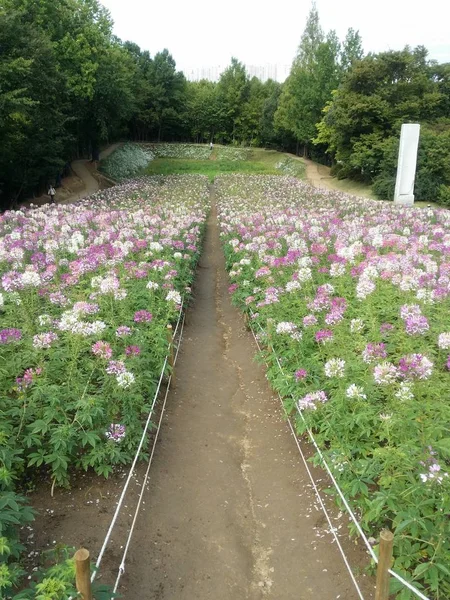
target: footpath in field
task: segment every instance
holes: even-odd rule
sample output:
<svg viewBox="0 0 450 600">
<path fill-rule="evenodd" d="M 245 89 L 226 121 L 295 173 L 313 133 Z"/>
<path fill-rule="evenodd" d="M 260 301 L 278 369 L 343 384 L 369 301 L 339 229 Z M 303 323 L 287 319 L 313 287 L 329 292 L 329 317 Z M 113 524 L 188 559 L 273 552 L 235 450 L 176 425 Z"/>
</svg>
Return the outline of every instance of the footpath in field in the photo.
<svg viewBox="0 0 450 600">
<path fill-rule="evenodd" d="M 264 368 L 256 365 L 253 359 L 255 347 L 239 313 L 230 303 L 224 262 L 213 201 L 213 211 L 209 218 L 205 246 L 194 291 L 195 301 L 191 309 L 176 373 L 176 388 L 171 392 L 145 500 L 145 510 L 140 514 L 119 592 L 128 599 L 181 600 L 253 600 L 269 597 L 279 600 L 314 598 L 352 600 L 357 596 L 336 546 L 327 532 L 322 513 L 317 509 L 314 495 L 277 400 L 266 382 Z M 362 554 L 350 542 L 346 545 L 352 564 L 357 567 Z M 371 582 L 360 577 L 365 584 L 366 598 L 371 598 Z"/>
</svg>

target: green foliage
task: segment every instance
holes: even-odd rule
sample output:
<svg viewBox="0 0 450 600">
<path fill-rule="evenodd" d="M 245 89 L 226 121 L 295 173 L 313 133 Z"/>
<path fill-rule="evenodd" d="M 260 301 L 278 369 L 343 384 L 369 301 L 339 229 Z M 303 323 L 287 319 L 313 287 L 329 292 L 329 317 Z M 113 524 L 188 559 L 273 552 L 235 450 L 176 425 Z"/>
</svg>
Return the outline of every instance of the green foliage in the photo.
<svg viewBox="0 0 450 600">
<path fill-rule="evenodd" d="M 392 199 L 395 185 L 400 127 L 403 122 L 417 122 L 422 123 L 418 160 L 415 195 L 418 200 L 439 202 L 441 198 L 441 186 L 450 184 L 450 128 L 447 97 L 449 73 L 444 64 L 439 66 L 426 60 L 426 49 L 419 47 L 413 50 L 406 48 L 398 53 L 393 51 L 369 56 L 355 63 L 324 110 L 324 115 L 318 127 L 317 144 L 325 144 L 337 163 L 333 172 L 340 177 L 348 177 L 374 184 L 374 190 L 381 199 Z"/>
</svg>

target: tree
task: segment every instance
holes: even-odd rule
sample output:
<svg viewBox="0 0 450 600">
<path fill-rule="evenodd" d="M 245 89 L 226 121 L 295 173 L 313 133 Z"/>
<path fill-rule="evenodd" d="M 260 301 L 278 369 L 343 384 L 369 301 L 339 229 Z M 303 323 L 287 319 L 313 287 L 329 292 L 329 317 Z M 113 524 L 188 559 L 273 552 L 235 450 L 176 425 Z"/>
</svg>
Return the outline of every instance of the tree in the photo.
<svg viewBox="0 0 450 600">
<path fill-rule="evenodd" d="M 334 31 L 330 31 L 325 39 L 323 32 L 320 26 L 318 13 L 315 3 L 313 3 L 301 41 L 288 78 L 283 88 L 278 109 L 275 115 L 275 126 L 280 130 L 290 132 L 297 141 L 297 153 L 300 144 L 303 148 L 303 155 L 308 155 L 312 140 L 316 134 L 316 124 L 320 119 L 322 110 L 325 104 L 331 97 L 332 91 L 338 86 L 340 78 L 339 56 L 340 50 L 340 43 Z"/>
<path fill-rule="evenodd" d="M 346 37 L 343 43 L 340 58 L 341 68 L 343 72 L 348 72 L 355 62 L 361 60 L 364 55 L 362 44 L 362 39 L 358 31 L 356 31 L 352 28 L 349 28 L 347 32 Z"/>
<path fill-rule="evenodd" d="M 449 157 L 449 120 L 444 118 L 448 100 L 446 85 L 446 68 L 438 69 L 434 63 L 427 61 L 427 51 L 422 46 L 412 50 L 408 47 L 401 51 L 392 51 L 368 56 L 353 65 L 324 111 L 324 115 L 318 127 L 317 143 L 324 144 L 337 163 L 333 170 L 340 177 L 350 177 L 375 184 L 374 190 L 383 198 L 392 198 L 397 162 L 398 146 L 401 124 L 407 122 L 420 122 L 422 126 L 416 185 L 417 197 L 428 200 L 437 198 L 441 192 L 440 186 L 448 186 L 450 182 Z"/>
<path fill-rule="evenodd" d="M 248 100 L 249 90 L 249 80 L 244 65 L 233 57 L 231 60 L 231 64 L 221 75 L 217 87 L 217 94 L 219 106 L 219 114 L 221 133 L 221 137 L 226 141 L 235 141 L 236 135 L 236 129 L 240 119 L 244 103 Z"/>
</svg>

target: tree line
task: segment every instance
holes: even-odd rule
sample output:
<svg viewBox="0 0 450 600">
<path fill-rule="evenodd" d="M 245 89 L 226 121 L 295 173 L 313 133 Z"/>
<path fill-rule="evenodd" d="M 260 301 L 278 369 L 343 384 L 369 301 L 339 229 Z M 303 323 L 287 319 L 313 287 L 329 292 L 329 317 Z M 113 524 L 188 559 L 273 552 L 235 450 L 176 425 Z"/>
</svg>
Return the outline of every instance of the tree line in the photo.
<svg viewBox="0 0 450 600">
<path fill-rule="evenodd" d="M 439 65 L 427 59 L 427 51 L 421 47 L 364 56 L 360 34 L 351 28 L 341 43 L 334 31 L 323 32 L 315 4 L 311 9 L 289 76 L 283 84 L 248 77 L 244 65 L 235 58 L 217 81 L 188 82 L 167 49 L 152 56 L 131 41 L 123 42 L 112 34 L 113 24 L 109 12 L 96 0 L 0 0 L 0 172 L 0 204 L 4 208 L 33 193 L 43 191 L 49 183 L 57 183 L 71 159 L 82 156 L 97 158 L 100 146 L 116 140 L 216 142 L 281 148 L 331 164 L 338 177 L 351 177 L 372 183 L 380 197 L 392 197 L 400 123 L 415 121 L 423 123 L 419 160 L 418 191 L 421 198 L 450 203 L 450 64 Z"/>
</svg>

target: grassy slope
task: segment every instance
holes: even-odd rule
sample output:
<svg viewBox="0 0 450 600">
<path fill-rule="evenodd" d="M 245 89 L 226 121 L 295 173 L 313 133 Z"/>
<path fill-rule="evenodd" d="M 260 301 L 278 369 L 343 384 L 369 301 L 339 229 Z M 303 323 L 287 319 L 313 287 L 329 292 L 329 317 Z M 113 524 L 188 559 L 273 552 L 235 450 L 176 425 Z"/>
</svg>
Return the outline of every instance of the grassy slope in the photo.
<svg viewBox="0 0 450 600">
<path fill-rule="evenodd" d="M 151 162 L 145 170 L 145 174 L 153 175 L 158 174 L 181 174 L 194 173 L 206 175 L 212 180 L 219 174 L 235 173 L 254 174 L 276 174 L 280 175 L 285 174 L 281 170 L 276 169 L 276 165 L 285 158 L 290 158 L 298 162 L 298 168 L 296 176 L 300 178 L 305 178 L 305 172 L 302 160 L 287 154 L 281 153 L 276 151 L 260 149 L 252 149 L 249 160 L 240 161 L 220 160 L 214 160 L 215 156 L 215 151 L 211 160 L 178 159 L 168 158 L 158 158 Z"/>
</svg>

